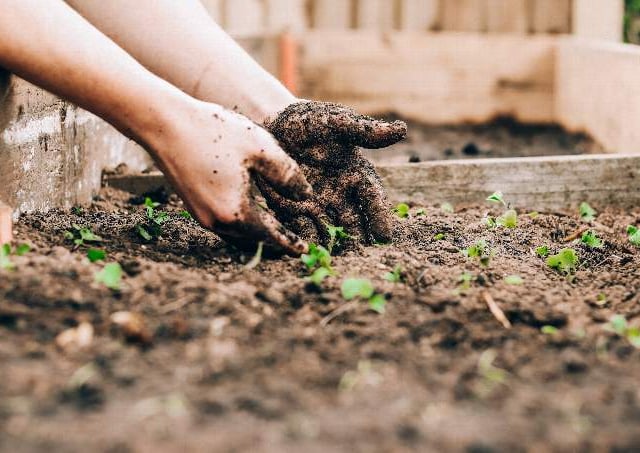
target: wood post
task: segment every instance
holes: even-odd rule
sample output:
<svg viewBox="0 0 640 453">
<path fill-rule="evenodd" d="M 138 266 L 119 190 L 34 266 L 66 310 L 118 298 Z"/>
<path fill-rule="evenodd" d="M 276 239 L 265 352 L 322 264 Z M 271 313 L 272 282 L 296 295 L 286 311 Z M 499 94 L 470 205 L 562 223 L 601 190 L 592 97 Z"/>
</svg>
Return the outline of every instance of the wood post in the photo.
<svg viewBox="0 0 640 453">
<path fill-rule="evenodd" d="M 9 243 L 13 240 L 12 227 L 12 209 L 7 205 L 0 201 L 0 245 L 7 243 Z"/>
<path fill-rule="evenodd" d="M 573 0 L 573 33 L 577 35 L 595 39 L 604 40 L 614 42 L 621 42 L 623 38 L 624 10 L 624 0 Z"/>
</svg>

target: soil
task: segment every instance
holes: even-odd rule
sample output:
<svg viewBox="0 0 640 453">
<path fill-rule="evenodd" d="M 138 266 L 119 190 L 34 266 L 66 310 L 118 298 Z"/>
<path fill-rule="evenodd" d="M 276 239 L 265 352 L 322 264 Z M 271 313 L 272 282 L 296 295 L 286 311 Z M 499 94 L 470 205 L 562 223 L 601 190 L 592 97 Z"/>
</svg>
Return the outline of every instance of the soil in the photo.
<svg viewBox="0 0 640 453">
<path fill-rule="evenodd" d="M 429 206 L 423 216 L 395 220 L 394 244 L 383 246 L 353 246 L 333 259 L 336 276 L 328 278 L 320 291 L 304 281 L 307 272 L 299 259 L 263 260 L 253 270 L 245 266 L 251 257 L 226 247 L 215 236 L 179 215 L 182 205 L 172 196 L 159 208 L 171 212 L 160 239 L 145 243 L 134 230 L 145 219 L 141 200 L 111 189 L 84 209 L 22 216 L 16 226 L 17 241 L 31 243 L 32 252 L 12 259 L 17 269 L 0 271 L 0 451 L 44 451 L 167 452 L 180 451 L 473 451 L 637 451 L 640 444 L 640 349 L 604 328 L 614 314 L 624 315 L 633 326 L 640 322 L 640 250 L 626 241 L 625 228 L 640 221 L 640 210 L 627 213 L 603 209 L 592 227 L 606 243 L 600 250 L 573 243 L 581 262 L 572 280 L 549 268 L 532 250 L 545 244 L 554 252 L 569 245 L 562 239 L 583 226 L 575 213 L 541 213 L 537 216 L 521 215 L 516 230 L 488 229 L 482 219 L 493 207 L 480 205 L 448 213 Z M 86 260 L 86 247 L 75 248 L 63 235 L 74 224 L 87 226 L 102 237 L 108 263 L 118 261 L 126 272 L 119 292 L 95 282 L 93 275 L 105 265 Z M 385 315 L 370 311 L 363 301 L 345 307 L 339 288 L 343 279 L 350 276 L 369 278 L 388 299 Z M 494 252 L 487 268 L 459 252 L 482 238 Z M 487 299 L 495 301 L 513 327 L 507 328 L 488 310 Z M 392 284 L 381 277 L 400 264 L 404 282 Z M 94 327 L 93 337 L 63 334 L 79 325 Z M 475 275 L 469 289 L 459 292 L 459 278 L 465 272 Z M 132 320 L 123 328 L 112 320 L 112 314 L 125 311 Z M 520 275 L 524 281 L 519 287 L 504 283 L 507 275 Z M 542 326 L 555 326 L 556 333 L 541 333 Z"/>
<path fill-rule="evenodd" d="M 440 160 L 486 158 L 523 157 L 603 153 L 605 149 L 590 137 L 582 133 L 569 133 L 560 126 L 540 124 L 523 124 L 506 117 L 496 119 L 489 123 L 477 125 L 430 125 L 404 120 L 408 125 L 408 136 L 406 140 L 383 150 L 365 152 L 367 156 L 378 162 L 391 163 L 401 163 Z"/>
</svg>

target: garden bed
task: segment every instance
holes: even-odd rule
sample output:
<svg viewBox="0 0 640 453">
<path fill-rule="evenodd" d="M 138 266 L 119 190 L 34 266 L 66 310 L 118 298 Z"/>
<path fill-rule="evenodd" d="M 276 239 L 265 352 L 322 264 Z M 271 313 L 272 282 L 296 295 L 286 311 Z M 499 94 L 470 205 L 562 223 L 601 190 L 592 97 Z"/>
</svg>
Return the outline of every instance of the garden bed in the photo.
<svg viewBox="0 0 640 453">
<path fill-rule="evenodd" d="M 640 350 L 632 345 L 632 329 L 619 334 L 607 331 L 615 314 L 624 316 L 632 326 L 640 321 L 640 250 L 630 243 L 625 229 L 640 222 L 640 211 L 622 211 L 595 205 L 600 212 L 591 224 L 579 219 L 578 207 L 565 213 L 520 211 L 518 228 L 487 228 L 485 215 L 500 215 L 504 209 L 481 199 L 454 212 L 428 205 L 424 216 L 415 205 L 410 218 L 398 219 L 394 242 L 388 246 L 348 247 L 332 259 L 336 275 L 325 279 L 320 290 L 304 279 L 310 272 L 299 259 L 263 260 L 250 270 L 246 264 L 252 259 L 222 245 L 215 236 L 180 215 L 183 208 L 175 196 L 155 198 L 170 215 L 158 240 L 144 241 L 135 227 L 147 221 L 141 198 L 107 188 L 90 207 L 22 216 L 15 228 L 17 243 L 31 243 L 31 252 L 10 258 L 16 269 L 0 271 L 0 449 L 11 451 L 245 451 L 400 451 L 413 450 L 522 451 L 526 449 L 631 451 L 640 444 L 640 395 L 636 379 L 640 372 Z M 102 237 L 102 242 L 86 244 L 107 251 L 106 263 L 119 262 L 124 271 L 119 290 L 110 290 L 94 278 L 106 264 L 87 260 L 87 245 L 75 246 L 64 231 L 74 232 L 74 224 Z M 339 287 L 347 277 L 368 278 L 387 299 L 385 314 L 377 314 L 364 302 L 346 303 Z M 579 256 L 578 268 L 569 278 L 548 266 L 535 250 L 546 245 L 552 254 L 571 246 Z M 491 261 L 485 266 L 461 253 L 483 239 Z M 587 228 L 605 242 L 601 249 L 566 240 Z M 400 265 L 402 282 L 392 283 L 383 277 Z"/>
</svg>

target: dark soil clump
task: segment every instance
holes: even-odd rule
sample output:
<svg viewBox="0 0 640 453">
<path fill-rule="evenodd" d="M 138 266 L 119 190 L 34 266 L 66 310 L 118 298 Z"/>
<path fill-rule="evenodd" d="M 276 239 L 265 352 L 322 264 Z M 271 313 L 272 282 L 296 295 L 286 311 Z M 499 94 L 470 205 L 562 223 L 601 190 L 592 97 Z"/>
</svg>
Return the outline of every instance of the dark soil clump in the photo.
<svg viewBox="0 0 640 453">
<path fill-rule="evenodd" d="M 640 250 L 629 243 L 624 232 L 628 224 L 638 224 L 640 213 L 602 212 L 594 229 L 606 244 L 600 250 L 561 241 L 582 226 L 576 214 L 541 213 L 535 219 L 521 214 L 517 229 L 487 228 L 482 218 L 491 207 L 476 207 L 449 214 L 427 206 L 426 215 L 396 221 L 393 245 L 355 248 L 333 259 L 336 276 L 327 279 L 321 291 L 305 282 L 306 271 L 299 259 L 263 260 L 254 270 L 244 267 L 251 257 L 227 248 L 212 234 L 179 215 L 182 206 L 173 196 L 159 208 L 170 213 L 159 238 L 147 243 L 136 232 L 136 225 L 145 220 L 144 207 L 128 203 L 129 195 L 109 190 L 95 203 L 80 210 L 24 215 L 16 225 L 17 241 L 32 243 L 32 252 L 11 258 L 17 269 L 0 271 L 0 448 L 4 451 L 579 451 L 634 451 L 640 444 L 640 351 L 626 339 L 604 329 L 613 315 L 622 315 L 634 326 L 640 318 Z M 104 239 L 96 245 L 108 252 L 107 262 L 120 262 L 125 272 L 120 291 L 108 290 L 93 277 L 105 264 L 88 262 L 85 247 L 75 248 L 63 235 L 74 224 L 88 227 Z M 321 321 L 345 303 L 339 293 L 342 279 L 356 276 L 370 279 L 388 299 L 386 314 L 373 313 L 362 301 L 327 323 Z M 580 255 L 580 265 L 572 280 L 549 268 L 534 250 L 543 244 L 554 252 L 571 245 Z M 482 238 L 494 253 L 486 268 L 459 252 Z M 94 337 L 83 347 L 60 343 L 60 333 L 89 325 Z M 487 293 L 504 313 L 513 328 L 505 329 L 486 306 Z M 127 331 L 112 320 L 119 311 L 136 315 Z M 381 276 L 401 265 L 403 283 L 390 283 Z M 130 335 L 135 328 L 149 337 L 144 345 Z M 505 276 L 520 275 L 523 285 L 507 285 Z M 465 273 L 473 275 L 466 289 L 459 278 Z"/>
</svg>

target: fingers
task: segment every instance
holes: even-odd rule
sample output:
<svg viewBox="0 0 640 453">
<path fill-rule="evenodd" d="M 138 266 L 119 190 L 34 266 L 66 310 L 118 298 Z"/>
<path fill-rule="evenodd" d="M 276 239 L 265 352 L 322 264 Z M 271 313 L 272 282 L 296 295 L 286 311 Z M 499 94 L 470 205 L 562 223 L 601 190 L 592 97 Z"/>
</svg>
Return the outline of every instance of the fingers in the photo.
<svg viewBox="0 0 640 453">
<path fill-rule="evenodd" d="M 254 155 L 250 165 L 252 169 L 258 173 L 276 189 L 280 193 L 288 198 L 295 200 L 301 200 L 310 198 L 313 194 L 313 190 L 297 163 L 290 157 L 274 142 L 272 146 L 262 149 Z"/>
<path fill-rule="evenodd" d="M 394 144 L 404 139 L 407 133 L 407 124 L 401 121 L 388 122 L 355 113 L 349 110 L 347 110 L 339 114 L 332 115 L 330 121 L 334 130 L 348 143 L 370 149 L 374 149 L 383 148 Z"/>
<path fill-rule="evenodd" d="M 365 218 L 365 224 L 369 233 L 375 241 L 382 242 L 389 242 L 392 238 L 393 217 L 391 211 L 384 188 L 380 179 L 372 165 L 368 161 L 364 161 L 362 167 L 362 180 L 357 186 L 357 198 L 360 204 L 359 208 L 362 216 Z"/>
</svg>

